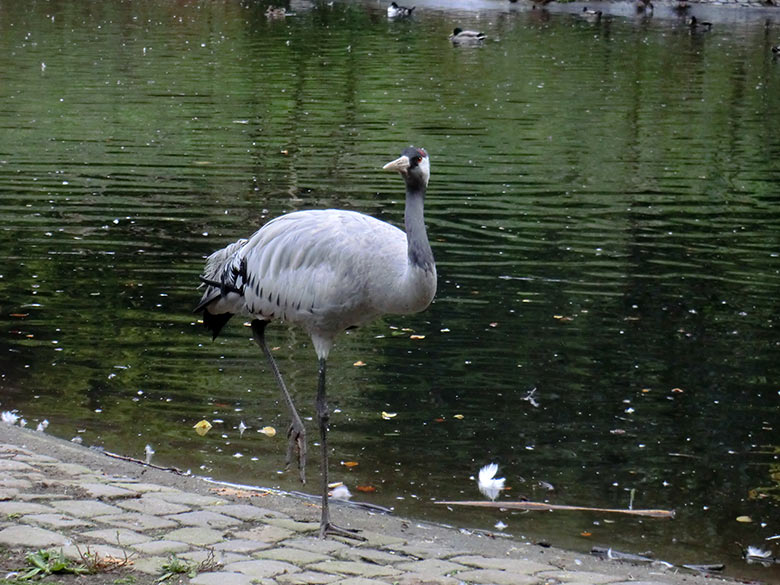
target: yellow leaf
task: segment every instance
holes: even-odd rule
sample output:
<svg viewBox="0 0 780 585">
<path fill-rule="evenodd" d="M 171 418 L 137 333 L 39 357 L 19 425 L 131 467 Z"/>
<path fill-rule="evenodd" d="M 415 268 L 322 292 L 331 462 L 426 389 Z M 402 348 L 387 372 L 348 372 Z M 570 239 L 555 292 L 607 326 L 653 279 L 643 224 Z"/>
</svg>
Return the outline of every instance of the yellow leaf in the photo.
<svg viewBox="0 0 780 585">
<path fill-rule="evenodd" d="M 464 415 L 460 414 L 457 414 L 453 415 L 453 418 L 460 420 L 462 420 L 464 419 Z"/>
<path fill-rule="evenodd" d="M 745 515 L 741 515 L 736 518 L 736 521 L 742 523 L 751 523 L 753 519 L 749 516 Z"/>
<path fill-rule="evenodd" d="M 193 427 L 198 435 L 203 436 L 213 427 L 209 422 L 205 420 L 201 420 L 193 426 Z"/>
<path fill-rule="evenodd" d="M 352 468 L 355 467 L 359 465 L 359 463 L 355 461 L 343 461 L 342 464 L 343 465 L 348 468 Z"/>
<path fill-rule="evenodd" d="M 397 413 L 393 413 L 382 411 L 381 416 L 384 420 L 389 420 L 397 416 Z"/>
<path fill-rule="evenodd" d="M 276 435 L 276 431 L 274 427 L 268 426 L 266 426 L 259 430 L 259 432 L 260 432 L 268 436 L 268 437 L 272 437 Z"/>
<path fill-rule="evenodd" d="M 361 360 L 359 360 L 355 362 L 354 361 L 353 366 L 357 367 L 361 367 L 366 366 L 366 363 Z"/>
<path fill-rule="evenodd" d="M 425 338 L 425 335 L 413 334 L 414 335 L 410 335 L 410 339 L 416 340 L 420 340 Z"/>
</svg>

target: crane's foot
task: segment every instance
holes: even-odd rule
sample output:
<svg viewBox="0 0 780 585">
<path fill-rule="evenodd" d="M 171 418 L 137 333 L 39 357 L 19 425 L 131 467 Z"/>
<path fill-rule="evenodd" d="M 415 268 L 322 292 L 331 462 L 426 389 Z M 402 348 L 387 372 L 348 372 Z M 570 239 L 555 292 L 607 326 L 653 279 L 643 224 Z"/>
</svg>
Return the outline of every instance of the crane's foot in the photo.
<svg viewBox="0 0 780 585">
<path fill-rule="evenodd" d="M 340 527 L 329 522 L 321 524 L 320 534 L 320 538 L 324 538 L 329 535 L 342 537 L 359 541 L 366 541 L 367 539 L 359 534 L 360 531 L 356 529 L 349 529 Z"/>
<path fill-rule="evenodd" d="M 299 472 L 301 483 L 306 484 L 305 470 L 307 454 L 306 437 L 305 429 L 300 419 L 297 421 L 293 420 L 288 429 L 288 447 L 286 459 L 286 467 L 289 468 L 295 455 L 297 454 Z"/>
</svg>

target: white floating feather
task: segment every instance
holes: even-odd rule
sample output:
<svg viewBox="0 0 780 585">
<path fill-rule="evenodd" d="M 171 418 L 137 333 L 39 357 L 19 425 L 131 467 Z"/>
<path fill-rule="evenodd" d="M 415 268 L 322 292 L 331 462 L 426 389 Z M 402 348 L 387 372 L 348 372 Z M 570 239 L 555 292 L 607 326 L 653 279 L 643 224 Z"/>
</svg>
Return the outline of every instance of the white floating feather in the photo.
<svg viewBox="0 0 780 585">
<path fill-rule="evenodd" d="M 504 489 L 505 478 L 497 478 L 495 477 L 498 471 L 498 465 L 495 463 L 491 463 L 481 468 L 478 475 L 478 487 L 480 492 L 491 500 L 495 500 L 498 496 L 500 491 Z"/>
</svg>

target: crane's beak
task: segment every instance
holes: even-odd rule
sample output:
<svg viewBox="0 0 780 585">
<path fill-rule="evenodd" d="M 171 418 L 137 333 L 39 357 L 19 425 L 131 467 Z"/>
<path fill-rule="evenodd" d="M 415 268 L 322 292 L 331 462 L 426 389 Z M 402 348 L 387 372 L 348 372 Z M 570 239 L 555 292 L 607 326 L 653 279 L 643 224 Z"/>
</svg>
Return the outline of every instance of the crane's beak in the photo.
<svg viewBox="0 0 780 585">
<path fill-rule="evenodd" d="M 404 155 L 388 163 L 383 166 L 383 170 L 395 171 L 403 173 L 408 169 L 410 165 L 410 159 Z"/>
</svg>

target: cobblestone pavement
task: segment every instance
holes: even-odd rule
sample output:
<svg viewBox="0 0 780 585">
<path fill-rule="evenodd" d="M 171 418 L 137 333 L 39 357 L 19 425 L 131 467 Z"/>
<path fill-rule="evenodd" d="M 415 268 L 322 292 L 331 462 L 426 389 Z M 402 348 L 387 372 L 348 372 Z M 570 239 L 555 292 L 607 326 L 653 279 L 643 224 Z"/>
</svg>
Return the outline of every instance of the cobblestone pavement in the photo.
<svg viewBox="0 0 780 585">
<path fill-rule="evenodd" d="M 85 583 L 153 583 L 166 572 L 163 567 L 173 556 L 194 566 L 200 563 L 200 570 L 192 576 L 177 575 L 175 582 L 196 585 L 243 585 L 247 584 L 434 585 L 482 584 L 503 585 L 616 585 L 630 581 L 635 585 L 716 583 L 721 580 L 654 567 L 621 564 L 574 553 L 432 525 L 340 507 L 333 509 L 337 522 L 360 529 L 367 541 L 357 543 L 318 537 L 318 507 L 303 499 L 277 493 L 245 492 L 123 461 L 35 432 L 0 424 L 0 552 L 29 551 L 44 549 L 62 550 L 66 556 L 77 560 L 84 551 L 103 559 L 129 559 L 122 581 L 106 575 Z M 15 567 L 0 566 L 0 579 L 12 577 Z"/>
</svg>

